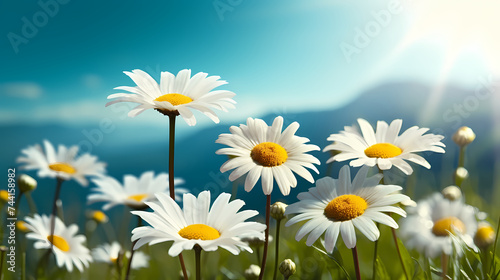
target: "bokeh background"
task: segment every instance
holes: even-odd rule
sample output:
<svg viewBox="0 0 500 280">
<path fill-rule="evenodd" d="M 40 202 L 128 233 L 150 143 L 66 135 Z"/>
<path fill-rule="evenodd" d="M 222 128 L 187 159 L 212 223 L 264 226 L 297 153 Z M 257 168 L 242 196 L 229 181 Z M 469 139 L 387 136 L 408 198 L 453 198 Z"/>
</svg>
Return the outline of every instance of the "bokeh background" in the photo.
<svg viewBox="0 0 500 280">
<path fill-rule="evenodd" d="M 231 192 L 232 184 L 218 168 L 227 159 L 214 153 L 221 145 L 215 144 L 218 134 L 228 132 L 229 126 L 244 123 L 247 117 L 260 117 L 269 122 L 277 115 L 283 115 L 287 124 L 297 120 L 301 125 L 298 135 L 310 138 L 311 142 L 323 148 L 328 144 L 325 138 L 362 117 L 374 124 L 379 120 L 403 119 L 403 129 L 416 125 L 430 128 L 431 132 L 445 135 L 446 155 L 425 154 L 433 166 L 432 171 L 415 166 L 415 175 L 406 181 L 396 170 L 391 174 L 393 182 L 410 183 L 417 198 L 451 184 L 458 149 L 450 139 L 454 131 L 462 125 L 473 127 L 478 139 L 469 147 L 466 165 L 471 175 L 467 182 L 489 201 L 498 201 L 500 195 L 493 187 L 499 183 L 500 98 L 496 81 L 500 74 L 499 3 L 495 1 L 412 1 L 254 0 L 110 1 L 43 0 L 39 1 L 1 1 L 0 6 L 1 23 L 0 56 L 0 167 L 7 182 L 7 168 L 15 166 L 21 149 L 47 139 L 55 144 L 79 145 L 82 151 L 92 153 L 108 164 L 108 174 L 121 179 L 124 174 L 139 175 L 146 170 L 167 171 L 168 145 L 168 120 L 152 109 L 132 119 L 126 116 L 132 105 L 120 104 L 105 108 L 106 96 L 117 92 L 114 87 L 135 85 L 122 71 L 143 69 L 158 80 L 161 71 L 177 72 L 186 68 L 220 76 L 230 83 L 223 88 L 236 92 L 237 110 L 219 114 L 222 123 L 216 124 L 198 113 L 196 126 L 190 128 L 179 118 L 177 127 L 176 176 L 186 179 L 185 187 L 196 193 L 204 189 Z M 72 182 L 64 185 L 62 197 L 69 220 L 83 224 L 85 209 L 99 209 L 99 205 L 86 206 L 86 197 L 92 187 L 84 188 Z M 49 213 L 54 180 L 41 179 L 34 195 L 41 213 Z M 249 207 L 263 212 L 264 199 L 258 186 L 248 195 L 240 187 L 239 196 L 247 199 Z M 342 164 L 326 165 L 327 153 L 314 152 L 322 162 L 318 178 L 331 173 L 335 178 Z M 307 190 L 312 185 L 302 180 L 296 190 L 285 199 L 277 191 L 272 199 L 293 202 L 298 192 Z M 128 209 L 117 207 L 108 214 L 120 215 Z"/>
</svg>

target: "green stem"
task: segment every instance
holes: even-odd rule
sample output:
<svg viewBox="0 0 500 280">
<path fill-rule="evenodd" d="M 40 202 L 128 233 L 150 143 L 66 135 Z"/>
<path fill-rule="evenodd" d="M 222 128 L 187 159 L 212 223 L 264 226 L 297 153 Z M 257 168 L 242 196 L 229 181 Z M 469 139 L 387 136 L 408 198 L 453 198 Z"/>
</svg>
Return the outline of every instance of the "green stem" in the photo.
<svg viewBox="0 0 500 280">
<path fill-rule="evenodd" d="M 396 231 L 394 228 L 391 228 L 392 233 L 394 241 L 399 258 L 401 265 L 403 271 L 406 278 L 406 279 L 410 279 L 410 278 L 407 271 L 405 266 L 404 263 L 399 246 Z"/>
<path fill-rule="evenodd" d="M 196 280 L 201 280 L 201 250 L 202 250 L 200 246 L 199 245 L 195 245 L 194 249 L 195 253 L 196 271 Z"/>
<path fill-rule="evenodd" d="M 375 280 L 377 275 L 376 272 L 377 263 L 378 255 L 378 247 L 379 239 L 377 239 L 376 241 L 375 239 L 374 256 L 373 262 L 372 275 L 372 280 Z M 376 223 L 377 228 L 380 232 L 380 224 L 378 223 Z"/>
<path fill-rule="evenodd" d="M 495 239 L 493 250 L 493 256 L 491 261 L 490 270 L 493 269 L 493 271 L 490 271 L 490 276 L 493 272 L 494 274 L 496 269 L 496 264 L 495 260 L 496 254 L 497 243 L 499 238 L 500 224 L 500 216 L 497 225 L 497 227 Z"/>
<path fill-rule="evenodd" d="M 25 195 L 27 201 L 29 206 L 30 212 L 30 214 L 34 215 L 33 214 L 38 212 L 37 209 L 36 205 L 31 195 L 31 192 L 27 192 Z"/>
<path fill-rule="evenodd" d="M 232 185 L 232 188 L 231 201 L 235 199 L 236 199 L 237 195 L 238 188 L 238 184 L 235 180 Z"/>
<path fill-rule="evenodd" d="M 51 223 L 51 228 L 50 235 L 51 237 L 54 235 L 55 223 L 56 214 L 57 208 L 57 201 L 59 198 L 62 184 L 64 180 L 60 178 L 57 178 L 56 188 L 54 198 L 52 210 Z M 53 248 L 53 243 L 51 242 L 50 252 L 52 252 Z"/>
<path fill-rule="evenodd" d="M 424 256 L 424 263 L 426 271 L 427 276 L 426 279 L 430 279 L 432 280 L 432 276 L 431 269 L 429 261 L 429 258 Z"/>
<path fill-rule="evenodd" d="M 441 257 L 442 274 L 442 279 L 447 279 L 446 274 L 447 276 L 448 262 L 448 257 L 447 255 L 443 253 Z"/>
<path fill-rule="evenodd" d="M 175 201 L 174 179 L 174 156 L 175 136 L 175 120 L 176 116 L 174 115 L 169 115 L 169 183 L 170 197 Z"/>
<path fill-rule="evenodd" d="M 175 122 L 177 114 L 168 114 L 169 120 L 169 167 L 168 165 L 169 171 L 169 186 L 170 196 L 175 202 L 175 197 L 174 174 L 174 162 L 175 140 Z M 184 279 L 188 280 L 187 272 L 185 266 L 182 253 L 179 254 L 179 259 Z"/>
<path fill-rule="evenodd" d="M 21 266 L 21 280 L 25 280 L 26 278 L 26 253 L 24 252 L 22 253 Z"/>
<path fill-rule="evenodd" d="M 465 159 L 465 148 L 467 147 L 461 147 L 459 151 L 459 157 L 457 169 L 461 167 L 464 167 Z M 464 179 L 459 178 L 458 174 L 455 174 L 455 186 L 456 184 L 459 188 L 461 184 L 463 180 Z"/>
<path fill-rule="evenodd" d="M 135 250 L 134 249 L 135 244 L 137 243 L 138 239 L 132 243 L 132 244 L 130 257 L 128 261 L 127 269 L 126 273 L 125 280 L 128 280 L 129 279 L 132 263 L 133 258 Z M 137 218 L 138 218 L 137 228 L 141 226 L 142 225 L 142 221 L 141 217 L 138 216 Z"/>
<path fill-rule="evenodd" d="M 6 251 L 2 250 L 1 252 L 0 263 L 0 280 L 4 278 L 3 276 L 4 276 L 3 270 L 3 266 L 5 258 Z"/>
<path fill-rule="evenodd" d="M 262 262 L 260 275 L 259 276 L 259 280 L 262 280 L 264 276 L 265 269 L 267 258 L 268 247 L 269 239 L 269 234 L 270 214 L 271 196 L 270 194 L 265 196 L 267 197 L 266 202 L 266 221 L 265 238 L 264 249 Z"/>
<path fill-rule="evenodd" d="M 277 221 L 276 228 L 276 232 L 275 239 L 276 237 L 275 246 L 275 260 L 274 269 L 273 280 L 276 280 L 278 268 L 279 254 L 279 249 L 280 229 L 280 225 L 281 219 L 280 219 L 278 220 Z"/>
<path fill-rule="evenodd" d="M 355 247 L 351 249 L 353 250 L 352 251 L 354 264 L 356 276 L 356 279 L 359 280 L 361 279 L 359 263 L 357 250 L 355 245 Z"/>
</svg>

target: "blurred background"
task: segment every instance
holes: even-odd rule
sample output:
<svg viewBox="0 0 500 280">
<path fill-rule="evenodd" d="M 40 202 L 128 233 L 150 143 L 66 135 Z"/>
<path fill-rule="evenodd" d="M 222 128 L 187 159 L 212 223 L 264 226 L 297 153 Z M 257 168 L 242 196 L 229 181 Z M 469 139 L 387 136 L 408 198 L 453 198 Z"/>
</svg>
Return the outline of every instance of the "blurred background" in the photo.
<svg viewBox="0 0 500 280">
<path fill-rule="evenodd" d="M 468 147 L 466 166 L 471 175 L 467 182 L 490 201 L 500 198 L 500 193 L 494 191 L 499 172 L 500 100 L 496 82 L 500 74 L 499 1 L 402 1 L 265 0 L 101 1 L 42 0 L 38 1 L 1 1 L 0 7 L 2 22 L 0 26 L 0 130 L 1 168 L 7 181 L 7 168 L 17 166 L 15 161 L 23 148 L 47 140 L 55 144 L 78 145 L 82 152 L 89 152 L 108 164 L 108 174 L 121 180 L 124 174 L 140 175 L 144 171 L 166 172 L 168 155 L 168 119 L 151 109 L 133 119 L 126 116 L 133 104 L 121 103 L 105 108 L 106 99 L 116 86 L 135 86 L 123 72 L 141 68 L 159 81 L 161 71 L 177 72 L 185 68 L 220 76 L 229 83 L 222 88 L 236 92 L 237 110 L 219 114 L 222 123 L 216 124 L 198 113 L 196 126 L 188 127 L 182 119 L 178 120 L 176 144 L 176 177 L 185 178 L 185 186 L 195 194 L 207 188 L 217 193 L 231 191 L 233 184 L 218 169 L 227 158 L 214 154 L 222 146 L 214 143 L 219 134 L 228 132 L 229 126 L 244 123 L 247 117 L 261 117 L 269 123 L 277 115 L 284 116 L 286 125 L 298 120 L 301 126 L 297 133 L 323 149 L 328 143 L 325 138 L 362 117 L 374 124 L 379 120 L 403 119 L 403 130 L 415 125 L 431 128 L 431 132 L 445 135 L 446 154 L 424 154 L 434 167 L 431 171 L 414 165 L 415 173 L 409 180 L 418 198 L 451 184 L 453 169 L 456 165 L 458 149 L 450 137 L 460 126 L 469 125 L 477 134 L 477 140 Z M 71 181 L 63 186 L 62 197 L 69 220 L 82 223 L 84 209 L 99 209 L 100 205 L 86 206 L 86 197 L 92 187 L 84 188 Z M 54 180 L 41 179 L 34 195 L 41 213 L 48 213 L 54 189 Z M 247 206 L 263 212 L 264 200 L 259 183 L 249 195 L 240 187 L 238 197 L 249 198 Z M 329 174 L 336 178 L 342 163 L 326 166 L 327 153 L 314 152 L 322 162 L 317 179 Z M 313 186 L 302 180 L 289 197 L 284 198 L 275 190 L 273 200 L 295 201 L 296 194 Z M 396 170 L 391 175 L 394 181 L 405 185 L 405 177 Z M 128 210 L 117 206 L 109 215 L 119 215 Z"/>
</svg>

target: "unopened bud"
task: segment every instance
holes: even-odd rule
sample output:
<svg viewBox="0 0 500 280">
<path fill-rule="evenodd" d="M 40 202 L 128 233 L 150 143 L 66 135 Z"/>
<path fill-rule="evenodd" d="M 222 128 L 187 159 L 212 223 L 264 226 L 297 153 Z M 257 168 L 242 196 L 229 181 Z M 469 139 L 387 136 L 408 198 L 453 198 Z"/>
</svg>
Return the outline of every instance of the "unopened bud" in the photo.
<svg viewBox="0 0 500 280">
<path fill-rule="evenodd" d="M 462 193 L 460 189 L 456 186 L 451 185 L 443 189 L 442 192 L 443 196 L 447 199 L 451 201 L 454 201 L 459 199 L 462 197 Z"/>
<path fill-rule="evenodd" d="M 478 228 L 474 237 L 474 242 L 479 248 L 484 249 L 488 247 L 494 243 L 495 239 L 495 232 L 491 225 L 485 222 L 483 222 L 479 224 Z"/>
<path fill-rule="evenodd" d="M 458 129 L 452 137 L 452 140 L 461 148 L 466 146 L 473 142 L 476 136 L 472 129 L 468 127 L 464 126 Z"/>
<path fill-rule="evenodd" d="M 258 279 L 261 271 L 261 268 L 257 265 L 252 264 L 249 268 L 244 271 L 244 276 L 246 280 L 253 280 Z"/>
<path fill-rule="evenodd" d="M 9 195 L 8 191 L 4 190 L 0 190 L 0 200 L 4 203 L 8 202 L 9 200 Z"/>
<path fill-rule="evenodd" d="M 16 224 L 16 228 L 20 231 L 26 233 L 30 231 L 26 225 L 26 222 L 22 221 L 17 221 Z"/>
<path fill-rule="evenodd" d="M 104 223 L 108 222 L 108 218 L 106 214 L 103 212 L 98 210 L 96 211 L 92 211 L 90 214 L 90 218 L 96 222 L 99 223 Z"/>
<path fill-rule="evenodd" d="M 279 220 L 285 218 L 285 212 L 287 205 L 281 202 L 275 202 L 272 206 L 271 204 L 270 213 L 270 214 L 274 219 Z"/>
<path fill-rule="evenodd" d="M 279 270 L 282 275 L 286 278 L 290 277 L 292 275 L 296 272 L 296 266 L 294 262 L 290 259 L 284 259 L 286 260 L 282 261 L 279 267 Z"/>
<path fill-rule="evenodd" d="M 36 189 L 37 185 L 37 181 L 33 178 L 30 176 L 26 174 L 20 174 L 17 180 L 18 186 L 20 190 L 22 193 L 32 191 Z"/>
<path fill-rule="evenodd" d="M 9 249 L 7 247 L 2 245 L 1 247 L 0 245 L 0 252 L 5 252 Z"/>
</svg>

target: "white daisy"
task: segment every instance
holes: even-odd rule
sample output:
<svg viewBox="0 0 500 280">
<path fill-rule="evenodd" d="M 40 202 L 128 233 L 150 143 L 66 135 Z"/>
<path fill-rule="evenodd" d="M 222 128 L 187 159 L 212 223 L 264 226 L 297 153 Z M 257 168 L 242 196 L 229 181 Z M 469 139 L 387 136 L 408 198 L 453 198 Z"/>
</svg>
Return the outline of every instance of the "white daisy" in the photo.
<svg viewBox="0 0 500 280">
<path fill-rule="evenodd" d="M 167 241 L 174 241 L 168 252 L 172 256 L 177 256 L 184 250 L 191 250 L 196 244 L 206 251 L 214 251 L 221 247 L 236 255 L 243 249 L 252 252 L 249 246 L 240 240 L 241 235 L 257 234 L 265 230 L 266 226 L 256 222 L 246 222 L 244 221 L 259 214 L 254 210 L 237 211 L 246 203 L 238 199 L 229 202 L 231 195 L 226 193 L 220 194 L 214 202 L 210 210 L 210 191 L 202 191 L 197 198 L 191 194 L 184 194 L 183 201 L 184 206 L 182 211 L 175 201 L 163 193 L 155 194 L 159 202 L 145 202 L 155 212 L 137 211 L 132 211 L 132 213 L 139 216 L 151 226 L 136 227 L 132 232 L 132 241 L 137 240 L 134 250 L 148 243 L 152 245 Z"/>
<path fill-rule="evenodd" d="M 121 246 L 118 242 L 114 241 L 114 242 L 110 244 L 106 243 L 97 247 L 92 250 L 92 256 L 95 262 L 102 262 L 110 264 L 116 264 L 117 260 L 125 253 Z M 139 251 L 135 251 L 133 257 L 131 267 L 133 269 L 137 269 L 147 267 L 149 262 L 149 256 Z M 127 251 L 125 254 L 128 259 L 130 256 L 130 252 Z"/>
<path fill-rule="evenodd" d="M 88 182 L 85 176 L 102 176 L 105 172 L 105 163 L 99 162 L 96 156 L 93 156 L 87 153 L 81 155 L 77 157 L 78 150 L 78 146 L 72 146 L 68 148 L 63 145 L 59 145 L 57 152 L 49 141 L 43 140 L 45 152 L 39 144 L 34 145 L 22 150 L 21 153 L 25 155 L 18 158 L 17 163 L 26 163 L 20 169 L 31 170 L 38 169 L 38 177 L 56 177 L 65 180 L 74 179 L 83 186 L 87 186 Z"/>
<path fill-rule="evenodd" d="M 348 248 L 354 248 L 356 244 L 355 227 L 371 241 L 378 240 L 380 233 L 375 222 L 387 225 L 393 228 L 398 228 L 398 224 L 386 213 L 391 212 L 402 216 L 406 215 L 405 211 L 393 205 L 409 199 L 408 196 L 397 193 L 402 187 L 394 185 L 378 185 L 382 176 L 380 173 L 366 179 L 369 167 L 362 167 L 356 175 L 352 183 L 349 167 L 344 165 L 340 171 L 338 180 L 326 176 L 316 182 L 316 187 L 310 188 L 308 192 L 298 194 L 299 201 L 287 207 L 285 214 L 299 214 L 290 219 L 285 226 L 289 226 L 302 221 L 308 220 L 299 230 L 296 235 L 296 241 L 300 240 L 309 233 L 306 243 L 310 247 L 326 230 L 325 239 L 325 248 L 329 253 L 333 252 L 337 240 L 340 233 L 344 242 Z"/>
<path fill-rule="evenodd" d="M 152 171 L 144 172 L 139 178 L 131 175 L 124 175 L 123 184 L 122 184 L 112 177 L 107 176 L 98 178 L 92 180 L 98 187 L 91 190 L 94 192 L 88 196 L 88 203 L 101 202 L 108 202 L 103 206 L 103 210 L 107 210 L 116 205 L 120 205 L 122 204 L 138 210 L 146 208 L 148 206 L 144 202 L 155 200 L 155 193 L 169 192 L 169 175 L 165 173 L 160 173 L 155 178 L 153 170 Z M 181 194 L 188 192 L 188 189 L 179 188 L 175 187 L 176 200 L 179 200 Z M 184 180 L 180 178 L 174 178 L 174 186 L 176 186 L 184 183 Z"/>
<path fill-rule="evenodd" d="M 143 71 L 137 69 L 130 72 L 123 72 L 127 75 L 136 83 L 136 87 L 121 86 L 114 89 L 126 91 L 130 93 L 117 93 L 108 96 L 108 99 L 116 99 L 107 103 L 106 106 L 121 102 L 129 102 L 138 103 L 139 105 L 130 111 L 128 115 L 132 118 L 150 108 L 155 109 L 166 115 L 181 115 L 188 125 L 193 126 L 196 124 L 196 120 L 191 110 L 194 109 L 200 111 L 216 123 L 220 120 L 211 108 L 213 108 L 227 112 L 227 109 L 233 109 L 236 102 L 232 99 L 235 95 L 233 92 L 225 90 L 210 91 L 215 88 L 228 83 L 217 76 L 210 76 L 206 73 L 200 72 L 191 77 L 191 70 L 187 69 L 181 70 L 175 77 L 172 73 L 166 72 L 161 72 L 161 80 L 159 85 L 150 75 Z"/>
<path fill-rule="evenodd" d="M 477 228 L 477 222 L 475 216 L 475 211 L 473 207 L 465 204 L 460 200 L 451 201 L 443 197 L 442 193 L 436 193 L 429 198 L 418 202 L 416 207 L 408 208 L 409 214 L 407 218 L 400 220 L 401 226 L 401 237 L 406 240 L 405 245 L 409 248 L 414 248 L 429 257 L 437 257 L 443 253 L 449 255 L 453 253 L 453 243 L 449 233 L 460 235 L 463 240 L 469 247 L 474 248 L 473 238 Z M 460 250 L 456 253 L 460 254 Z"/>
<path fill-rule="evenodd" d="M 92 259 L 87 248 L 83 244 L 87 241 L 84 235 L 75 235 L 78 231 L 78 226 L 74 224 L 67 227 L 64 224 L 57 216 L 55 219 L 55 224 L 54 233 L 51 238 L 51 217 L 35 214 L 34 218 L 28 217 L 25 219 L 26 223 L 26 227 L 31 231 L 25 235 L 27 238 L 35 240 L 34 247 L 36 249 L 50 249 L 53 243 L 53 251 L 56 258 L 56 262 L 58 267 L 66 266 L 67 270 L 71 272 L 74 265 L 78 270 L 83 271 L 84 267 L 88 267 Z"/>
<path fill-rule="evenodd" d="M 323 149 L 323 151 L 338 151 L 339 153 L 331 157 L 327 162 L 351 160 L 350 165 L 354 167 L 366 165 L 371 167 L 377 165 L 380 170 L 389 170 L 393 165 L 409 175 L 413 172 L 412 168 L 405 160 L 430 168 L 430 164 L 422 157 L 416 154 L 418 152 L 431 151 L 439 153 L 444 153 L 444 145 L 441 141 L 444 137 L 440 135 L 430 134 L 424 134 L 430 129 L 415 126 L 411 127 L 398 136 L 402 125 L 402 119 L 393 120 L 390 125 L 383 121 L 377 121 L 377 129 L 375 133 L 370 123 L 363 119 L 358 119 L 361 134 L 356 126 L 350 127 L 346 126 L 339 134 L 332 134 L 326 139 L 334 142 Z"/>
<path fill-rule="evenodd" d="M 297 181 L 292 171 L 296 173 L 308 181 L 314 184 L 314 179 L 306 167 L 318 173 L 317 169 L 313 164 L 320 164 L 319 160 L 313 156 L 305 153 L 319 149 L 318 145 L 304 144 L 310 141 L 306 138 L 294 135 L 300 126 L 297 122 L 293 122 L 282 133 L 283 119 L 280 115 L 274 119 L 272 126 L 268 126 L 263 120 L 248 118 L 246 125 L 242 124 L 238 127 L 234 126 L 229 127 L 231 134 L 221 134 L 215 142 L 231 147 L 219 149 L 216 153 L 231 156 L 221 167 L 219 171 L 224 172 L 235 169 L 228 178 L 232 181 L 246 174 L 245 187 L 246 192 L 250 192 L 260 178 L 262 182 L 262 187 L 265 195 L 271 194 L 273 187 L 273 179 L 276 181 L 282 194 L 287 196 L 290 192 L 290 187 L 296 187 Z"/>
</svg>

